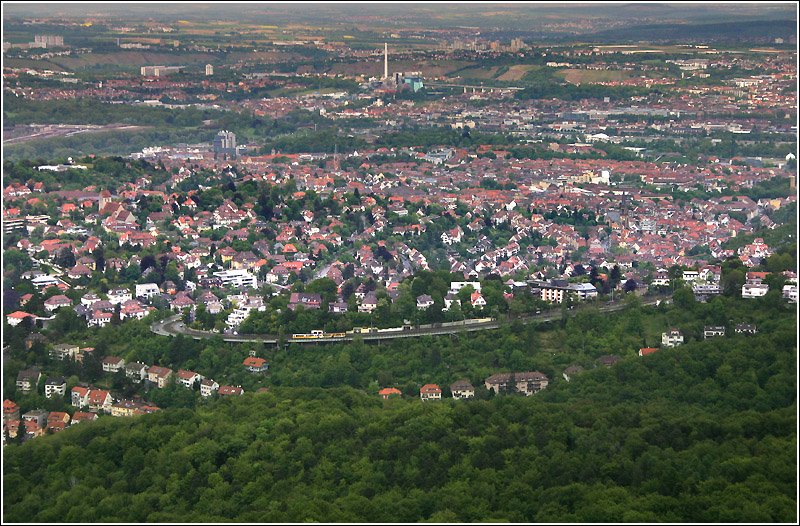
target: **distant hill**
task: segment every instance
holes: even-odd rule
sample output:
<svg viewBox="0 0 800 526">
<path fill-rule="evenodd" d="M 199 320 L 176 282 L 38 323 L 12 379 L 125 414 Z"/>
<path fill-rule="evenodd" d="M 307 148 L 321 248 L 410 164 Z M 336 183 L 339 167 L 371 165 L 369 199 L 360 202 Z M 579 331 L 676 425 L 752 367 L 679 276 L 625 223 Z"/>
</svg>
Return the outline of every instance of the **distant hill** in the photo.
<svg viewBox="0 0 800 526">
<path fill-rule="evenodd" d="M 789 19 L 783 20 L 768 20 L 714 23 L 702 24 L 663 24 L 645 25 L 607 30 L 584 36 L 586 40 L 607 42 L 632 41 L 679 41 L 683 42 L 695 40 L 710 41 L 754 41 L 773 40 L 778 37 L 787 40 L 796 37 L 797 21 Z"/>
</svg>

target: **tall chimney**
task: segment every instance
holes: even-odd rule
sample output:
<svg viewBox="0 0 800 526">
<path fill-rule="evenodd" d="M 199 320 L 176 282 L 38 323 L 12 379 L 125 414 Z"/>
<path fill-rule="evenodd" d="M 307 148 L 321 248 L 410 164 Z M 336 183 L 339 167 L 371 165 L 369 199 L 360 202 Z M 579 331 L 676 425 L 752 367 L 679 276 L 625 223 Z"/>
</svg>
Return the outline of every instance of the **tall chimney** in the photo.
<svg viewBox="0 0 800 526">
<path fill-rule="evenodd" d="M 388 79 L 388 43 L 385 43 L 384 58 L 384 79 Z"/>
</svg>

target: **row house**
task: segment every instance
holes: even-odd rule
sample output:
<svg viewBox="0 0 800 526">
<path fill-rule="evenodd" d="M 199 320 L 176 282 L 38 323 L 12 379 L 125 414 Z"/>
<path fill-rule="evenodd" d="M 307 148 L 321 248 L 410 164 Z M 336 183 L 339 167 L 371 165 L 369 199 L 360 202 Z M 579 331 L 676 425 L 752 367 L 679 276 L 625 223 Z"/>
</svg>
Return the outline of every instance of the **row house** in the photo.
<svg viewBox="0 0 800 526">
<path fill-rule="evenodd" d="M 291 293 L 288 308 L 294 311 L 300 306 L 309 309 L 317 310 L 321 308 L 322 298 L 320 294 L 314 293 Z"/>
<path fill-rule="evenodd" d="M 529 396 L 547 387 L 549 380 L 547 376 L 540 372 L 535 371 L 529 372 L 501 373 L 493 375 L 486 379 L 485 383 L 486 389 L 491 389 L 498 393 L 512 389 L 516 392 L 521 392 Z"/>
<path fill-rule="evenodd" d="M 79 386 L 74 386 L 71 392 L 71 404 L 80 409 L 87 407 L 91 410 L 95 411 L 110 412 L 113 401 L 111 395 L 108 391 L 100 389 L 95 389 Z"/>
</svg>

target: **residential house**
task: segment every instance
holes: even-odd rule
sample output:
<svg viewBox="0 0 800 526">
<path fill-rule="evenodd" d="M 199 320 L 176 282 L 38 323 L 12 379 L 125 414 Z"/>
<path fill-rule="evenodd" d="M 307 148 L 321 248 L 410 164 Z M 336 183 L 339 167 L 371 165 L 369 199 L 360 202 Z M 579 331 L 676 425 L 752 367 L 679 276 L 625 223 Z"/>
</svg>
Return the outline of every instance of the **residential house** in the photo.
<svg viewBox="0 0 800 526">
<path fill-rule="evenodd" d="M 138 362 L 132 362 L 125 365 L 125 371 L 126 377 L 136 383 L 142 382 L 147 377 L 147 373 L 148 365 Z"/>
<path fill-rule="evenodd" d="M 712 337 L 725 336 L 726 328 L 723 326 L 705 326 L 703 334 L 704 334 L 704 340 Z"/>
<path fill-rule="evenodd" d="M 237 387 L 225 385 L 221 385 L 218 390 L 218 394 L 221 396 L 238 395 L 243 395 L 244 391 L 241 387 Z"/>
<path fill-rule="evenodd" d="M 658 348 L 648 347 L 646 348 L 640 348 L 638 354 L 641 357 L 649 355 L 654 353 L 658 351 Z"/>
<path fill-rule="evenodd" d="M 445 309 L 449 310 L 453 304 L 461 305 L 460 299 L 454 294 L 453 293 L 449 293 L 444 297 L 444 301 Z"/>
<path fill-rule="evenodd" d="M 48 412 L 41 409 L 37 409 L 28 412 L 22 415 L 22 421 L 35 422 L 37 426 L 42 428 L 46 425 L 48 416 Z"/>
<path fill-rule="evenodd" d="M 22 421 L 25 431 L 25 438 L 30 439 L 38 437 L 43 436 L 45 432 L 45 427 L 39 425 L 36 421 L 24 420 Z"/>
<path fill-rule="evenodd" d="M 205 378 L 197 372 L 187 370 L 179 369 L 176 374 L 176 378 L 178 382 L 182 385 L 187 388 L 192 388 L 196 382 L 200 382 Z"/>
<path fill-rule="evenodd" d="M 453 399 L 462 399 L 473 398 L 475 395 L 475 388 L 468 380 L 464 379 L 463 380 L 459 380 L 450 385 L 450 389 Z"/>
<path fill-rule="evenodd" d="M 442 390 L 438 385 L 434 384 L 425 384 L 420 390 L 420 397 L 422 401 L 433 400 L 441 400 L 442 394 Z"/>
<path fill-rule="evenodd" d="M 56 396 L 64 396 L 66 392 L 66 380 L 62 377 L 48 377 L 45 383 L 45 396 L 49 399 Z"/>
<path fill-rule="evenodd" d="M 17 311 L 12 313 L 11 313 L 6 316 L 8 324 L 13 327 L 18 325 L 26 319 L 30 319 L 32 323 L 36 321 L 36 316 L 32 314 L 21 311 Z"/>
<path fill-rule="evenodd" d="M 20 420 L 20 410 L 18 405 L 12 400 L 6 399 L 3 403 L 3 421 L 6 422 L 13 420 Z"/>
<path fill-rule="evenodd" d="M 766 295 L 769 290 L 769 285 L 765 283 L 759 282 L 753 282 L 751 283 L 745 283 L 742 287 L 742 292 L 741 294 L 742 298 L 751 298 L 762 297 Z"/>
<path fill-rule="evenodd" d="M 55 295 L 44 301 L 44 306 L 46 311 L 52 312 L 62 307 L 67 307 L 72 306 L 72 300 L 64 295 Z"/>
<path fill-rule="evenodd" d="M 116 373 L 120 371 L 125 365 L 125 360 L 119 357 L 111 356 L 107 356 L 101 361 L 102 365 L 103 371 L 112 373 Z"/>
<path fill-rule="evenodd" d="M 50 433 L 56 433 L 64 430 L 69 425 L 70 421 L 70 417 L 68 413 L 64 412 L 51 412 L 48 416 L 45 430 Z"/>
<path fill-rule="evenodd" d="M 149 299 L 149 298 L 157 296 L 161 294 L 161 292 L 157 284 L 153 283 L 147 283 L 143 284 L 135 284 L 135 297 L 138 298 Z"/>
<path fill-rule="evenodd" d="M 53 346 L 49 353 L 51 357 L 62 361 L 68 358 L 71 359 L 75 359 L 75 358 L 79 352 L 79 348 L 77 345 L 67 344 L 58 344 Z"/>
<path fill-rule="evenodd" d="M 73 415 L 71 422 L 71 426 L 85 421 L 92 421 L 97 420 L 98 416 L 96 413 L 79 411 L 76 411 Z"/>
<path fill-rule="evenodd" d="M 784 284 L 782 291 L 782 297 L 790 303 L 796 304 L 798 301 L 798 288 L 797 284 Z"/>
<path fill-rule="evenodd" d="M 498 373 L 486 379 L 485 383 L 486 389 L 491 389 L 498 393 L 505 391 L 521 392 L 529 396 L 547 387 L 549 380 L 547 376 L 540 372 L 536 371 L 528 372 Z"/>
<path fill-rule="evenodd" d="M 425 294 L 417 297 L 416 302 L 417 309 L 422 310 L 426 310 L 434 304 L 433 298 L 429 295 Z"/>
<path fill-rule="evenodd" d="M 164 367 L 154 365 L 147 369 L 147 380 L 157 385 L 158 388 L 164 388 L 167 384 L 173 373 L 171 369 Z"/>
<path fill-rule="evenodd" d="M 364 298 L 361 302 L 358 307 L 358 312 L 366 313 L 370 313 L 374 311 L 377 307 L 377 297 L 375 292 L 372 291 L 365 294 Z"/>
<path fill-rule="evenodd" d="M 484 308 L 487 304 L 481 293 L 476 291 L 472 293 L 470 298 L 471 304 L 474 308 Z"/>
<path fill-rule="evenodd" d="M 117 305 L 132 299 L 132 295 L 130 290 L 122 288 L 115 289 L 109 290 L 108 294 L 108 301 L 114 305 Z"/>
<path fill-rule="evenodd" d="M 388 399 L 393 396 L 398 397 L 402 397 L 402 393 L 399 389 L 388 387 L 390 388 L 385 388 L 380 390 L 378 394 L 384 399 Z"/>
<path fill-rule="evenodd" d="M 74 407 L 81 408 L 87 407 L 88 403 L 89 389 L 85 387 L 79 386 L 74 386 L 71 391 L 71 403 Z"/>
<path fill-rule="evenodd" d="M 321 308 L 322 298 L 320 294 L 314 293 L 291 293 L 288 306 L 289 309 L 294 311 L 301 306 L 306 309 L 310 309 L 317 310 Z"/>
<path fill-rule="evenodd" d="M 16 385 L 17 389 L 23 392 L 30 392 L 35 390 L 42 376 L 41 371 L 37 368 L 33 367 L 31 368 L 20 371 L 17 376 Z"/>
<path fill-rule="evenodd" d="M 757 332 L 756 326 L 752 324 L 742 323 L 738 323 L 735 328 L 735 333 L 740 334 L 756 334 Z"/>
<path fill-rule="evenodd" d="M 672 328 L 670 331 L 662 333 L 662 347 L 675 347 L 684 343 L 684 337 L 682 333 L 677 329 Z"/>
<path fill-rule="evenodd" d="M 88 318 L 87 325 L 92 326 L 103 327 L 107 325 L 111 322 L 113 318 L 113 314 L 106 311 L 95 310 L 88 314 Z"/>
<path fill-rule="evenodd" d="M 187 292 L 182 291 L 177 293 L 175 297 L 170 302 L 170 306 L 171 310 L 176 311 L 181 311 L 185 309 L 193 309 L 195 305 L 194 301 Z"/>
<path fill-rule="evenodd" d="M 254 357 L 250 356 L 244 360 L 243 364 L 248 371 L 255 373 L 263 372 L 268 369 L 268 364 L 266 360 L 262 358 Z"/>
<path fill-rule="evenodd" d="M 113 400 L 112 396 L 108 391 L 101 389 L 91 389 L 88 394 L 88 405 L 91 411 L 100 411 L 110 413 Z"/>
<path fill-rule="evenodd" d="M 329 312 L 334 313 L 342 313 L 347 312 L 349 307 L 347 303 L 343 301 L 338 301 L 329 303 Z"/>
<path fill-rule="evenodd" d="M 622 359 L 618 356 L 614 355 L 603 355 L 596 360 L 601 364 L 606 367 L 611 367 Z"/>
<path fill-rule="evenodd" d="M 212 395 L 214 391 L 219 390 L 219 384 L 213 380 L 206 378 L 201 381 L 200 386 L 200 392 L 202 397 L 208 397 Z"/>
</svg>

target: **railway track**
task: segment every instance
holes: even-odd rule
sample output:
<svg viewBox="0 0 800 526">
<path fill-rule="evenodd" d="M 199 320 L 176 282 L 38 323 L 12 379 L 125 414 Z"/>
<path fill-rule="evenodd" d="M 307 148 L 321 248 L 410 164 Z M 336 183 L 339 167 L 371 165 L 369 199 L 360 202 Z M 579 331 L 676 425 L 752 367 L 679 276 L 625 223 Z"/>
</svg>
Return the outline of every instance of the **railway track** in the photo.
<svg viewBox="0 0 800 526">
<path fill-rule="evenodd" d="M 378 341 L 426 336 L 436 336 L 495 329 L 506 323 L 518 322 L 524 324 L 556 321 L 561 319 L 561 311 L 521 317 L 505 321 L 495 320 L 482 322 L 458 324 L 438 327 L 432 326 L 386 332 L 379 332 L 356 334 L 348 333 L 344 337 L 303 339 L 292 339 L 290 335 L 285 338 L 285 343 L 311 344 L 324 343 L 334 343 L 359 339 L 363 341 Z M 178 314 L 152 324 L 150 328 L 152 332 L 158 335 L 175 337 L 179 334 L 197 340 L 207 339 L 215 337 L 222 337 L 223 341 L 234 343 L 249 343 L 278 344 L 278 338 L 274 335 L 266 335 L 244 334 L 240 335 L 222 334 L 206 331 L 202 331 L 186 327 L 182 320 L 182 316 Z M 602 312 L 613 312 L 621 310 L 626 306 L 623 302 L 603 303 L 598 309 Z M 662 296 L 645 299 L 641 305 L 653 305 L 666 298 Z M 567 310 L 568 316 L 573 316 L 582 310 L 582 308 Z"/>
</svg>

